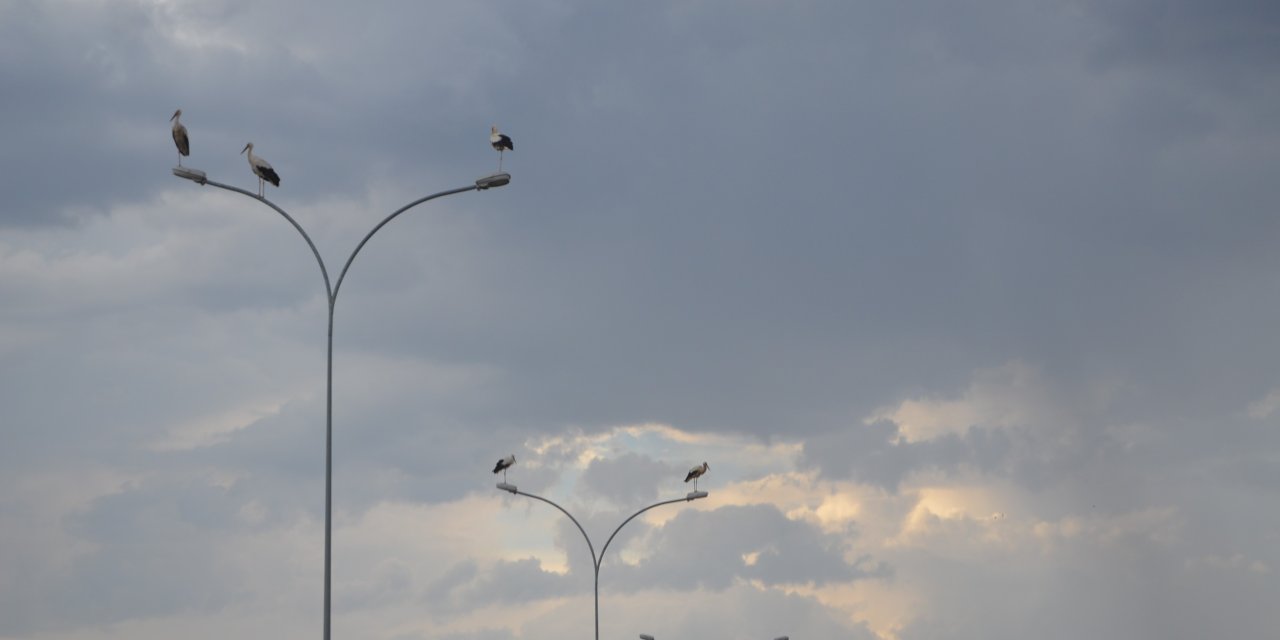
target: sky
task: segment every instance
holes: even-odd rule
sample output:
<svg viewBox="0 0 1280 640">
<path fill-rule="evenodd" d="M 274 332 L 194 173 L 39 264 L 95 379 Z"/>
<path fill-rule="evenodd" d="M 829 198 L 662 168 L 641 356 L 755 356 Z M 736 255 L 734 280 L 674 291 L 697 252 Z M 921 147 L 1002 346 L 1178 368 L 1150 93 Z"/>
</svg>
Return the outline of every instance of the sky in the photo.
<svg viewBox="0 0 1280 640">
<path fill-rule="evenodd" d="M 368 231 L 401 205 L 497 171 L 487 129 L 496 123 L 516 144 L 502 159 L 510 185 L 435 199 L 399 217 L 372 238 L 343 280 L 334 326 L 333 636 L 394 640 L 543 640 L 592 637 L 592 558 L 574 523 L 546 504 L 495 489 L 494 461 L 515 453 L 508 481 L 573 512 L 598 550 L 618 525 L 646 505 L 687 495 L 686 470 L 706 460 L 705 499 L 657 507 L 628 523 L 609 547 L 599 571 L 601 637 L 677 639 L 1178 639 L 1271 637 L 1280 618 L 1280 300 L 1280 4 L 1241 0 L 984 0 L 748 0 L 375 2 L 203 0 L 0 0 L 0 589 L 0 639 L 319 638 L 322 629 L 326 296 L 319 267 L 297 231 L 254 198 L 175 178 L 168 117 L 180 107 L 192 141 L 186 165 L 246 191 L 258 186 L 239 150 L 250 140 L 283 180 L 265 194 L 303 226 L 334 275 Z"/>
</svg>

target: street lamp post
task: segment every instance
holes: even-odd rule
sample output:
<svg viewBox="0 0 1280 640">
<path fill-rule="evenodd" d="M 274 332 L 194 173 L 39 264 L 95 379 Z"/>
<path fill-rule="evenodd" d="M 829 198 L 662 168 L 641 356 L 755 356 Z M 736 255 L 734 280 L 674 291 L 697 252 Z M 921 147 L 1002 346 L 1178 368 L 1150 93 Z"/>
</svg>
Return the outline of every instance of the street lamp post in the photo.
<svg viewBox="0 0 1280 640">
<path fill-rule="evenodd" d="M 552 501 L 543 497 L 518 490 L 516 485 L 501 482 L 496 485 L 498 489 L 517 495 L 521 495 L 547 503 L 560 511 L 572 521 L 582 534 L 588 545 L 592 557 L 594 573 L 594 595 L 595 639 L 599 640 L 599 594 L 598 590 L 600 569 L 603 557 L 609 545 L 621 529 L 636 517 L 656 507 L 665 505 L 691 501 L 707 497 L 708 493 L 704 491 L 695 491 L 688 493 L 686 497 L 662 501 L 648 506 L 636 512 L 623 521 L 613 532 L 597 555 L 591 540 L 579 522 L 564 508 Z"/>
<path fill-rule="evenodd" d="M 640 640 L 655 640 L 654 636 L 647 634 L 640 634 L 639 636 Z M 781 636 L 773 640 L 790 640 L 788 636 Z"/>
<path fill-rule="evenodd" d="M 478 191 L 506 185 L 510 182 L 510 174 L 499 173 L 480 178 L 472 185 L 446 190 L 417 199 L 405 205 L 386 217 L 367 233 L 347 259 L 336 281 L 331 284 L 328 269 L 313 241 L 299 223 L 280 207 L 263 197 L 243 189 L 209 180 L 203 171 L 186 167 L 175 167 L 172 171 L 175 176 L 193 181 L 201 185 L 213 186 L 247 196 L 265 204 L 285 218 L 300 234 L 312 251 L 323 277 L 328 303 L 327 373 L 326 394 L 325 513 L 324 567 L 324 603 L 323 640 L 330 640 L 331 618 L 332 459 L 333 409 L 333 343 L 334 313 L 339 289 L 356 256 L 375 233 L 399 215 L 418 205 L 440 197 L 471 191 Z"/>
</svg>

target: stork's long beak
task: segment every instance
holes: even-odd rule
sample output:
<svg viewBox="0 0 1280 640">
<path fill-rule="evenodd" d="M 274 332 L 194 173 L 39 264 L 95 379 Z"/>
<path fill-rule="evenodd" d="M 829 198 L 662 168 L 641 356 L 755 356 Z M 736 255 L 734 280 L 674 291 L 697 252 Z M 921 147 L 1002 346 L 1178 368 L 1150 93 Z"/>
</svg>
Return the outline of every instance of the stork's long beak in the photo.
<svg viewBox="0 0 1280 640">
<path fill-rule="evenodd" d="M 181 113 L 180 109 L 174 113 L 170 120 L 172 121 L 177 118 L 178 118 Z"/>
<path fill-rule="evenodd" d="M 241 152 L 242 154 L 246 152 L 252 145 L 252 143 L 247 143 L 245 147 L 243 148 Z"/>
</svg>

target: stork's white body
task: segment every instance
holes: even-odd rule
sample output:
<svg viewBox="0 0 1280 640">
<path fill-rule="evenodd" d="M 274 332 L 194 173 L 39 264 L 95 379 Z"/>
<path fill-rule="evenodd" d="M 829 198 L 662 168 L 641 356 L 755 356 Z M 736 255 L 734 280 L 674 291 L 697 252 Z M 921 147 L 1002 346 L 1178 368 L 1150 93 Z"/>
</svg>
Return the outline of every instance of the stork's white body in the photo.
<svg viewBox="0 0 1280 640">
<path fill-rule="evenodd" d="M 506 483 L 506 471 L 514 465 L 516 461 L 514 454 L 511 454 L 498 460 L 493 470 L 494 475 L 500 472 L 503 472 L 503 482 Z"/>
<path fill-rule="evenodd" d="M 516 461 L 514 454 L 511 454 L 499 460 L 496 464 L 493 470 L 495 474 L 501 471 L 504 471 L 514 465 Z"/>
<path fill-rule="evenodd" d="M 695 482 L 695 492 L 697 489 L 697 480 L 709 470 L 709 464 L 705 461 L 700 465 L 695 466 L 690 469 L 684 481 L 687 483 L 691 480 Z"/>
<path fill-rule="evenodd" d="M 189 140 L 188 133 L 186 127 L 181 123 L 180 118 L 183 110 L 177 109 L 171 118 L 172 125 L 171 130 L 173 139 L 179 153 L 178 160 L 178 166 L 182 167 L 182 157 L 190 155 Z"/>
<path fill-rule="evenodd" d="M 498 170 L 501 171 L 502 165 L 502 159 L 504 150 L 513 150 L 514 146 L 511 138 L 504 134 L 500 133 L 495 125 L 491 127 L 490 142 L 492 147 L 499 152 L 499 165 Z"/>
<path fill-rule="evenodd" d="M 247 154 L 247 159 L 252 171 L 259 179 L 259 197 L 263 197 L 264 181 L 272 183 L 274 186 L 279 187 L 280 179 L 278 175 L 269 163 L 264 159 L 253 153 L 253 142 L 248 142 L 242 152 Z"/>
</svg>

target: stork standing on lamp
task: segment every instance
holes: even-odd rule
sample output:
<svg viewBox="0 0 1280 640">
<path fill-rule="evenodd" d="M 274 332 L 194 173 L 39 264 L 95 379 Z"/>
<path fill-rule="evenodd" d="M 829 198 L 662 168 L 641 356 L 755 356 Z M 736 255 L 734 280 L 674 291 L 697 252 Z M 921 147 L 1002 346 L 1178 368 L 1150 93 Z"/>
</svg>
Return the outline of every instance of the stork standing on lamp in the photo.
<svg viewBox="0 0 1280 640">
<path fill-rule="evenodd" d="M 186 127 L 181 123 L 180 118 L 182 114 L 182 109 L 177 109 L 171 118 L 172 125 L 171 130 L 173 139 L 179 153 L 178 160 L 178 166 L 182 167 L 182 157 L 190 155 L 189 139 Z"/>
<path fill-rule="evenodd" d="M 502 168 L 502 160 L 504 150 L 514 150 L 513 142 L 510 137 L 499 132 L 495 124 L 491 128 L 490 142 L 492 147 L 499 152 L 499 164 L 498 171 L 501 172 Z"/>
<path fill-rule="evenodd" d="M 497 461 L 492 473 L 497 474 L 500 470 L 503 474 L 503 482 L 506 483 L 506 470 L 515 464 L 516 460 L 514 454 L 511 454 Z"/>
<path fill-rule="evenodd" d="M 270 164 L 264 159 L 258 156 L 253 153 L 254 143 L 248 142 L 241 153 L 243 154 L 247 153 L 247 159 L 252 171 L 259 179 L 259 197 L 263 198 L 264 181 L 269 182 L 278 188 L 280 184 L 280 178 Z"/>
<path fill-rule="evenodd" d="M 701 465 L 697 465 L 690 469 L 684 481 L 686 483 L 693 479 L 695 485 L 695 491 L 697 491 L 697 480 L 709 470 L 709 465 L 704 461 Z"/>
</svg>

